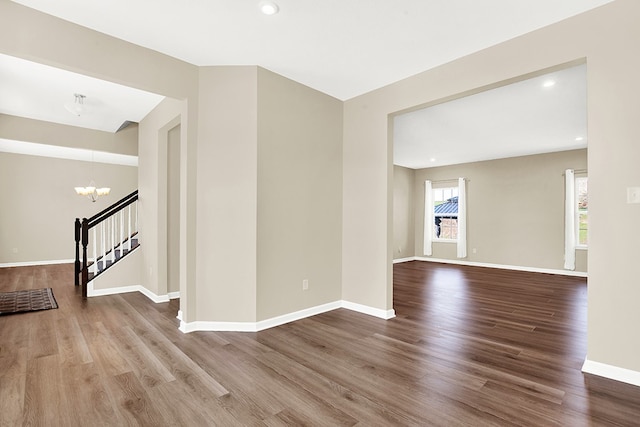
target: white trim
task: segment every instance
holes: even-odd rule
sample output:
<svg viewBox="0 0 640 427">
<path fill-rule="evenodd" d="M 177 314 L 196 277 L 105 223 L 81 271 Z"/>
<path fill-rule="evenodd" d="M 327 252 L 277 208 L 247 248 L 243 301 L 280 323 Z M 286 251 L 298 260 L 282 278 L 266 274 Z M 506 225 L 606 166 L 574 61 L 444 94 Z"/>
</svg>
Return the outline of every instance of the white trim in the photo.
<svg viewBox="0 0 640 427">
<path fill-rule="evenodd" d="M 168 297 L 170 300 L 175 299 L 179 299 L 180 297 L 180 291 L 175 291 L 177 292 L 170 292 L 168 293 Z"/>
<path fill-rule="evenodd" d="M 309 308 L 278 316 L 272 318 L 257 322 L 256 329 L 258 331 L 281 325 L 305 318 L 331 311 L 342 307 L 340 301 L 336 301 Z"/>
<path fill-rule="evenodd" d="M 39 266 L 43 265 L 66 264 L 75 263 L 75 259 L 65 259 L 63 260 L 56 260 L 34 261 L 17 262 L 9 263 L 0 263 L 0 268 L 11 267 Z"/>
<path fill-rule="evenodd" d="M 435 243 L 452 243 L 457 244 L 457 240 L 456 239 L 440 238 L 434 238 L 433 241 Z"/>
<path fill-rule="evenodd" d="M 640 386 L 640 372 L 598 362 L 592 361 L 586 358 L 582 368 L 582 372 L 599 376 L 626 383 L 636 386 Z"/>
<path fill-rule="evenodd" d="M 576 235 L 576 221 L 577 217 L 576 208 L 577 207 L 576 200 L 574 171 L 568 168 L 565 172 L 565 238 L 564 257 L 564 269 L 572 271 L 575 270 L 576 253 L 575 249 L 577 240 Z"/>
<path fill-rule="evenodd" d="M 433 217 L 434 213 L 432 181 L 426 179 L 425 184 L 424 202 L 423 245 L 423 254 L 427 256 L 432 256 L 432 245 L 434 238 L 433 233 L 434 221 Z"/>
<path fill-rule="evenodd" d="M 354 311 L 369 315 L 387 320 L 395 317 L 395 309 L 385 310 L 376 308 L 364 305 L 342 300 L 342 308 L 348 309 Z"/>
<path fill-rule="evenodd" d="M 405 258 L 403 262 L 415 260 L 416 261 L 421 261 L 459 265 L 483 267 L 519 271 L 552 274 L 576 277 L 588 277 L 588 273 L 584 272 L 564 270 L 560 269 L 552 269 L 533 267 L 508 265 L 476 262 L 463 260 L 442 259 L 422 257 L 414 257 L 412 258 Z"/>
<path fill-rule="evenodd" d="M 467 258 L 467 231 L 466 221 L 467 217 L 466 198 L 466 183 L 465 178 L 461 177 L 458 180 L 458 217 L 457 224 L 458 228 L 457 235 L 457 246 L 456 250 L 458 259 Z"/>
<path fill-rule="evenodd" d="M 180 323 L 179 330 L 185 333 L 200 331 L 223 331 L 246 332 L 256 332 L 277 326 L 337 309 L 343 308 L 388 320 L 396 316 L 394 309 L 388 310 L 384 310 L 342 300 L 340 300 L 305 309 L 257 322 L 228 322 L 206 321 L 185 322 L 181 318 L 183 313 L 179 312 Z"/>
<path fill-rule="evenodd" d="M 157 295 L 151 291 L 147 289 L 142 286 L 139 286 L 139 291 L 142 293 L 154 302 L 159 303 L 168 302 L 170 299 L 168 295 Z"/>
<path fill-rule="evenodd" d="M 416 260 L 415 259 L 415 257 L 405 257 L 407 258 L 403 258 L 395 259 L 393 260 L 393 264 L 407 262 Z"/>
<path fill-rule="evenodd" d="M 182 333 L 187 333 L 199 331 L 216 331 L 239 332 L 257 332 L 255 322 L 224 322 L 204 321 L 186 322 L 181 319 L 179 329 Z"/>
<path fill-rule="evenodd" d="M 135 285 L 119 287 L 100 289 L 95 290 L 93 280 L 87 284 L 87 297 L 93 297 L 111 295 L 134 292 L 139 292 L 146 296 L 155 303 L 161 303 L 170 301 L 169 295 L 158 295 L 140 285 Z"/>
<path fill-rule="evenodd" d="M 88 282 L 87 287 L 87 297 L 94 297 L 126 293 L 135 292 L 141 292 L 141 286 L 137 285 L 126 286 L 120 287 L 100 289 L 95 290 L 93 280 Z"/>
<path fill-rule="evenodd" d="M 55 158 L 110 164 L 138 167 L 138 156 L 85 149 L 46 144 L 12 140 L 0 138 L 0 152 L 5 152 L 15 154 L 30 155 L 34 156 Z"/>
<path fill-rule="evenodd" d="M 177 314 L 176 319 L 180 320 L 181 322 L 183 318 L 183 314 L 181 309 L 179 309 Z"/>
</svg>

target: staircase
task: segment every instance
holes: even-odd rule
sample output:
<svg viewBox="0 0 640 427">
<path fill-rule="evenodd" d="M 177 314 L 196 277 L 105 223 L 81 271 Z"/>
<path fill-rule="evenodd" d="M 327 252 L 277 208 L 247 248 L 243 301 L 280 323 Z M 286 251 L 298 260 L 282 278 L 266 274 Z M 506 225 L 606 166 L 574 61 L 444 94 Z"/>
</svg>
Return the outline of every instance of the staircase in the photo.
<svg viewBox="0 0 640 427">
<path fill-rule="evenodd" d="M 75 269 L 75 286 L 82 286 L 82 297 L 87 298 L 87 284 L 97 276 L 111 267 L 139 246 L 138 233 L 138 191 L 136 190 L 92 217 L 91 218 L 75 219 L 75 240 L 76 246 Z M 89 251 L 92 256 L 88 256 Z"/>
</svg>

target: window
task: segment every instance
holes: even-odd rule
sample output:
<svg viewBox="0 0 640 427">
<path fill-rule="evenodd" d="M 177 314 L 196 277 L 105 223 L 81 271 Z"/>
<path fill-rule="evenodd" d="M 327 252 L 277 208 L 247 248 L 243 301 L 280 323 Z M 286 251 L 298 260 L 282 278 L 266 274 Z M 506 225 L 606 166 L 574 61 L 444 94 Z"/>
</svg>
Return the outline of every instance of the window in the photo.
<svg viewBox="0 0 640 427">
<path fill-rule="evenodd" d="M 429 256 L 433 255 L 432 244 L 435 241 L 456 243 L 456 257 L 461 258 L 467 258 L 466 248 L 467 244 L 466 235 L 466 179 L 460 176 L 457 180 L 458 187 L 443 187 L 437 186 L 434 190 L 432 181 L 425 179 L 424 240 L 423 245 L 424 255 Z M 450 183 L 455 180 L 446 180 Z"/>
<path fill-rule="evenodd" d="M 588 177 L 575 177 L 576 205 L 576 246 L 584 248 L 588 245 Z"/>
<path fill-rule="evenodd" d="M 458 236 L 458 199 L 459 191 L 458 187 L 450 187 L 446 188 L 437 188 L 433 189 L 433 203 L 434 233 L 433 231 L 434 240 L 456 240 Z"/>
</svg>

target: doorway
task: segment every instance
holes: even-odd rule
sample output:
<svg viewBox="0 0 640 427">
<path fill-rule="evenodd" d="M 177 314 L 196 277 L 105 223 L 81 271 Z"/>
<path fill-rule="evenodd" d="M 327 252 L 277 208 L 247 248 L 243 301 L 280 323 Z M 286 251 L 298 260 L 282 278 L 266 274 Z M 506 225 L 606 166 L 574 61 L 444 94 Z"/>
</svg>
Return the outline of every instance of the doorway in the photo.
<svg viewBox="0 0 640 427">
<path fill-rule="evenodd" d="M 167 256 L 167 289 L 168 295 L 172 298 L 179 294 L 180 288 L 180 141 L 181 126 L 177 125 L 168 131 L 167 144 Z"/>
</svg>

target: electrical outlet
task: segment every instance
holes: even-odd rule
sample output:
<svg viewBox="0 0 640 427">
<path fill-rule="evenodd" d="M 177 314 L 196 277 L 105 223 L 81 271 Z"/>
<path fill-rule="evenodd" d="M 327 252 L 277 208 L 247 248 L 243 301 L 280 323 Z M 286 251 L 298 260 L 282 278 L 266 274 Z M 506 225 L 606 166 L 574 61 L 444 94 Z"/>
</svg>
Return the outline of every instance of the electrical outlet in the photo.
<svg viewBox="0 0 640 427">
<path fill-rule="evenodd" d="M 12 252 L 15 254 L 18 253 L 18 248 L 12 248 Z"/>
<path fill-rule="evenodd" d="M 304 279 L 302 282 L 302 289 L 306 291 L 307 290 L 309 289 L 309 283 L 308 279 Z"/>
<path fill-rule="evenodd" d="M 640 203 L 640 187 L 628 187 L 627 190 L 627 203 L 630 204 L 636 204 Z"/>
<path fill-rule="evenodd" d="M 476 254 L 477 253 L 477 249 L 475 248 L 473 248 L 472 251 L 473 254 Z"/>
</svg>

